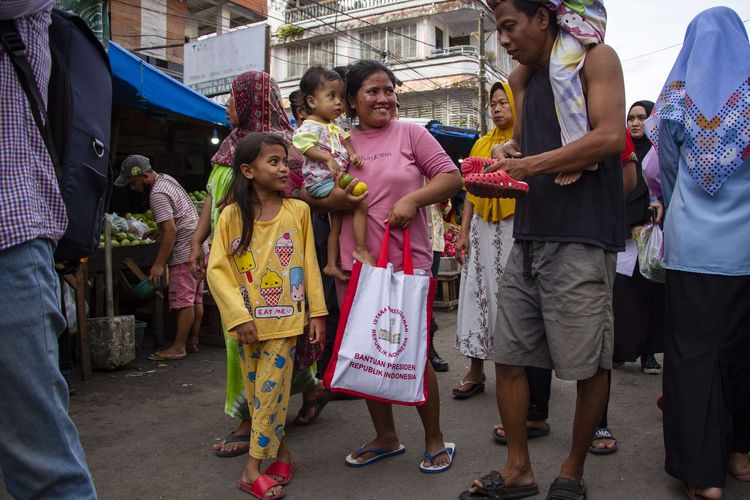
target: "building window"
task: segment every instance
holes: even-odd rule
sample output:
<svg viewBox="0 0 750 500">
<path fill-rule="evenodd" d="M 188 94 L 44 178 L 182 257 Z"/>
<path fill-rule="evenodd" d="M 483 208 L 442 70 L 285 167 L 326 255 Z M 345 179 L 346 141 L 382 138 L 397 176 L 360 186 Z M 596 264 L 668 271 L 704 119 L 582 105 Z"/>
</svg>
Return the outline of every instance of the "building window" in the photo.
<svg viewBox="0 0 750 500">
<path fill-rule="evenodd" d="M 407 59 L 413 59 L 417 57 L 417 25 L 415 23 L 399 26 L 389 27 L 387 30 L 383 29 L 366 31 L 360 32 L 360 39 L 362 43 L 362 58 L 385 61 L 395 61 Z"/>
<path fill-rule="evenodd" d="M 287 58 L 288 62 L 287 79 L 300 78 L 309 67 L 318 65 L 327 68 L 333 68 L 335 65 L 335 41 L 332 39 L 309 43 L 294 45 L 287 48 Z"/>
<path fill-rule="evenodd" d="M 435 28 L 435 45 L 436 49 L 441 50 L 444 46 L 443 42 L 444 38 L 444 34 L 442 30 L 440 28 L 436 27 Z"/>
</svg>

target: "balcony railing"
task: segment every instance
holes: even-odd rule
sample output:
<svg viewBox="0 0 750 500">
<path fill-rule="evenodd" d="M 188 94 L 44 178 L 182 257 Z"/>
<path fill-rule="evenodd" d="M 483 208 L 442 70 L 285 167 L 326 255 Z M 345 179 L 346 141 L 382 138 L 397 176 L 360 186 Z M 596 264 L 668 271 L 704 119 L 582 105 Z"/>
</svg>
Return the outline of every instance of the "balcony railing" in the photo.
<svg viewBox="0 0 750 500">
<path fill-rule="evenodd" d="M 433 58 L 437 58 L 457 56 L 469 56 L 478 58 L 479 54 L 479 50 L 477 47 L 469 45 L 464 45 L 460 46 L 455 46 L 442 49 L 433 49 L 428 57 Z"/>
<path fill-rule="evenodd" d="M 296 8 L 287 9 L 285 16 L 285 22 L 288 24 L 294 24 L 315 18 L 319 18 L 336 14 L 338 12 L 346 12 L 359 9 L 379 7 L 395 3 L 399 0 L 333 0 L 325 1 L 326 0 Z"/>
</svg>

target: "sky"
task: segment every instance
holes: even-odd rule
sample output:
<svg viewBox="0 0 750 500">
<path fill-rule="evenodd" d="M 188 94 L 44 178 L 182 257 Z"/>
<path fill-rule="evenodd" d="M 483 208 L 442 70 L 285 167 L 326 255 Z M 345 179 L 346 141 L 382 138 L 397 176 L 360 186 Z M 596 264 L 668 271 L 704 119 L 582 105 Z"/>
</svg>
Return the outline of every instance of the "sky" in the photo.
<svg viewBox="0 0 750 500">
<path fill-rule="evenodd" d="M 722 5 L 732 8 L 743 21 L 750 19 L 750 0 L 738 0 L 712 1 L 706 0 L 605 0 L 608 18 L 605 42 L 614 48 L 621 59 L 624 73 L 627 105 L 642 99 L 656 100 L 680 50 L 679 46 L 647 55 L 652 52 L 681 43 L 689 22 L 700 12 L 711 7 Z M 745 21 L 745 28 L 750 31 L 750 21 Z"/>
</svg>

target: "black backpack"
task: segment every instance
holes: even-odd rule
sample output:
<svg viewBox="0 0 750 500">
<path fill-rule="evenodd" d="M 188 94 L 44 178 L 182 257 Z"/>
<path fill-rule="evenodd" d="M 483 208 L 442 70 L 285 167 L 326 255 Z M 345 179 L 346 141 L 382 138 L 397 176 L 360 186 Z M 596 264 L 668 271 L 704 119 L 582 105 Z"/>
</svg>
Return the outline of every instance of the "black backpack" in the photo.
<svg viewBox="0 0 750 500">
<path fill-rule="evenodd" d="M 68 216 L 67 230 L 58 243 L 55 253 L 56 262 L 65 263 L 69 270 L 77 267 L 80 259 L 92 255 L 97 247 L 105 210 L 108 204 L 112 186 L 112 175 L 109 158 L 112 99 L 112 82 L 109 61 L 106 51 L 85 22 L 78 16 L 54 9 L 49 34 L 52 68 L 48 91 L 48 104 L 46 112 L 30 66 L 25 54 L 25 46 L 17 31 L 13 21 L 0 21 L 0 39 L 15 68 L 17 75 L 28 98 L 34 118 L 54 164 L 62 197 Z"/>
</svg>

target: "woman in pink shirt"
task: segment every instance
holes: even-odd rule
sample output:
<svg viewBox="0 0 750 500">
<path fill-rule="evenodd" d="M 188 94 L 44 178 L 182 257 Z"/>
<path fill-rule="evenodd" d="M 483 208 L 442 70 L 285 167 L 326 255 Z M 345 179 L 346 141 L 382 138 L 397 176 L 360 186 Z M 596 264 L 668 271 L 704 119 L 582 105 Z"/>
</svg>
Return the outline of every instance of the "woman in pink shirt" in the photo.
<svg viewBox="0 0 750 500">
<path fill-rule="evenodd" d="M 387 220 L 393 227 L 410 228 L 414 268 L 430 273 L 432 262 L 432 249 L 427 227 L 426 207 L 450 197 L 462 187 L 462 179 L 451 159 L 425 128 L 415 124 L 396 120 L 395 76 L 387 67 L 376 61 L 359 61 L 349 69 L 346 79 L 346 92 L 352 115 L 359 119 L 359 125 L 350 131 L 352 144 L 364 161 L 364 166 L 356 172 L 359 179 L 369 186 L 368 200 L 367 246 L 373 256 L 378 254 Z M 420 470 L 429 473 L 442 472 L 450 467 L 455 448 L 444 442 L 439 421 L 440 407 L 437 380 L 428 362 L 428 401 L 417 408 L 425 430 L 425 458 L 420 464 Z M 396 432 L 391 404 L 368 400 L 367 405 L 376 433 L 375 438 L 349 455 L 346 460 L 348 466 L 361 467 L 404 452 Z M 353 262 L 352 254 L 354 241 L 351 215 L 344 214 L 340 243 L 341 268 L 350 272 Z M 350 196 L 352 181 L 345 191 L 337 187 L 328 198 L 314 202 L 314 208 L 326 211 L 343 209 L 339 204 L 360 199 Z M 403 258 L 402 231 L 392 231 L 389 255 L 397 271 L 401 269 Z M 337 282 L 340 304 L 347 284 Z M 425 179 L 431 180 L 426 186 Z"/>
</svg>

